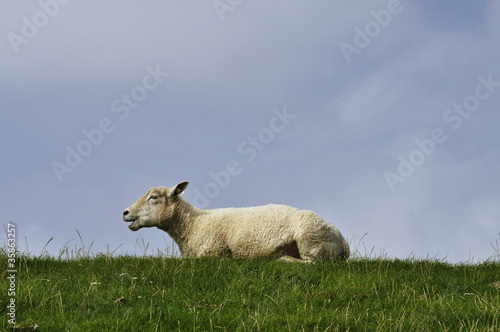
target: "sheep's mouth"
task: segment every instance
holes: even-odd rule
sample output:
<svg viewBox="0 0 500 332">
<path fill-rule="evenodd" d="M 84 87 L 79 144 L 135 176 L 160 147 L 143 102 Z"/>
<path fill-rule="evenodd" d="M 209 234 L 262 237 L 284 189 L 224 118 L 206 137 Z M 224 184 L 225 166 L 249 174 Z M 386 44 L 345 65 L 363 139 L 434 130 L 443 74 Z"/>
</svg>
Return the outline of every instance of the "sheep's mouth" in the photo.
<svg viewBox="0 0 500 332">
<path fill-rule="evenodd" d="M 135 231 L 139 229 L 138 225 L 139 226 L 137 219 L 132 221 L 130 222 L 132 222 L 128 227 L 130 230 Z"/>
</svg>

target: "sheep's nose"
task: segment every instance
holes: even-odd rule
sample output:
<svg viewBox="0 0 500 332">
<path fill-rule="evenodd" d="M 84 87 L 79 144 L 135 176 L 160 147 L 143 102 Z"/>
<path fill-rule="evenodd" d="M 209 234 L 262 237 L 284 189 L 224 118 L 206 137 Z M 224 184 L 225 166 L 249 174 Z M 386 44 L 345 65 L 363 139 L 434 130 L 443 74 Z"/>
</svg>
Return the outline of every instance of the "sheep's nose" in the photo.
<svg viewBox="0 0 500 332">
<path fill-rule="evenodd" d="M 132 211 L 128 208 L 123 212 L 123 220 L 127 222 L 133 221 L 137 218 Z"/>
</svg>

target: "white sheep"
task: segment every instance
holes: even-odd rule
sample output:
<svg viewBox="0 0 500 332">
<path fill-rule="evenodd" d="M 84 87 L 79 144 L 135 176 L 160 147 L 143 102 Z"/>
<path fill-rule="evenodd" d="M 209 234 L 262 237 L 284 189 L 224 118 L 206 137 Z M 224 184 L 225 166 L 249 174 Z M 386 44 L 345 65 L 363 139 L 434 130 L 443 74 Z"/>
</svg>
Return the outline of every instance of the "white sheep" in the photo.
<svg viewBox="0 0 500 332">
<path fill-rule="evenodd" d="M 156 227 L 167 232 L 178 245 L 183 257 L 217 256 L 215 257 L 227 256 L 253 258 L 258 257 L 277 258 L 287 261 L 310 262 L 337 257 L 348 259 L 350 247 L 338 229 L 311 211 L 301 210 L 283 205 L 270 205 L 242 208 L 224 208 L 209 210 L 204 210 L 194 207 L 181 196 L 189 182 L 182 182 L 171 188 L 159 187 L 151 189 L 123 212 L 123 221 L 130 222 L 129 229 L 136 231 L 143 227 Z"/>
</svg>

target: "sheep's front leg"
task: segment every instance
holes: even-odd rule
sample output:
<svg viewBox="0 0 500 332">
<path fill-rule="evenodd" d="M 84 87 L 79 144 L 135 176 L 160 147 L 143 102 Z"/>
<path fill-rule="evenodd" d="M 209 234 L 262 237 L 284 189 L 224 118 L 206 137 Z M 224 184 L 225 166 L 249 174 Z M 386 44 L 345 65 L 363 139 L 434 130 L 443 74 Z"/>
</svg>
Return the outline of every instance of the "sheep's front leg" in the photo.
<svg viewBox="0 0 500 332">
<path fill-rule="evenodd" d="M 297 258 L 290 256 L 283 256 L 277 259 L 279 260 L 290 263 L 314 263 L 310 260 L 305 260 Z"/>
</svg>

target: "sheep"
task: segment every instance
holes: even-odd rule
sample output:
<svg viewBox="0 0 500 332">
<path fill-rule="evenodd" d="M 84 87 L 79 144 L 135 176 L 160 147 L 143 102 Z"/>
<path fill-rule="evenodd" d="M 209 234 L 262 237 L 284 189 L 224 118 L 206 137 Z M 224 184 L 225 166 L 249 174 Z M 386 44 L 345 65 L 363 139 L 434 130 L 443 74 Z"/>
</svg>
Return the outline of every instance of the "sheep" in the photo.
<svg viewBox="0 0 500 332">
<path fill-rule="evenodd" d="M 183 257 L 198 257 L 205 256 L 220 257 L 227 256 L 247 258 L 263 257 L 291 262 L 309 263 L 332 258 L 348 259 L 350 253 L 348 244 L 337 228 L 324 220 L 312 211 L 300 210 L 289 206 L 272 204 L 263 206 L 238 208 L 223 208 L 208 210 L 197 209 L 181 196 L 189 182 L 183 181 L 172 188 L 160 187 L 152 188 L 123 212 L 123 221 L 132 223 L 128 226 L 130 230 L 136 231 L 144 227 L 156 227 L 167 232 L 177 244 Z"/>
</svg>

